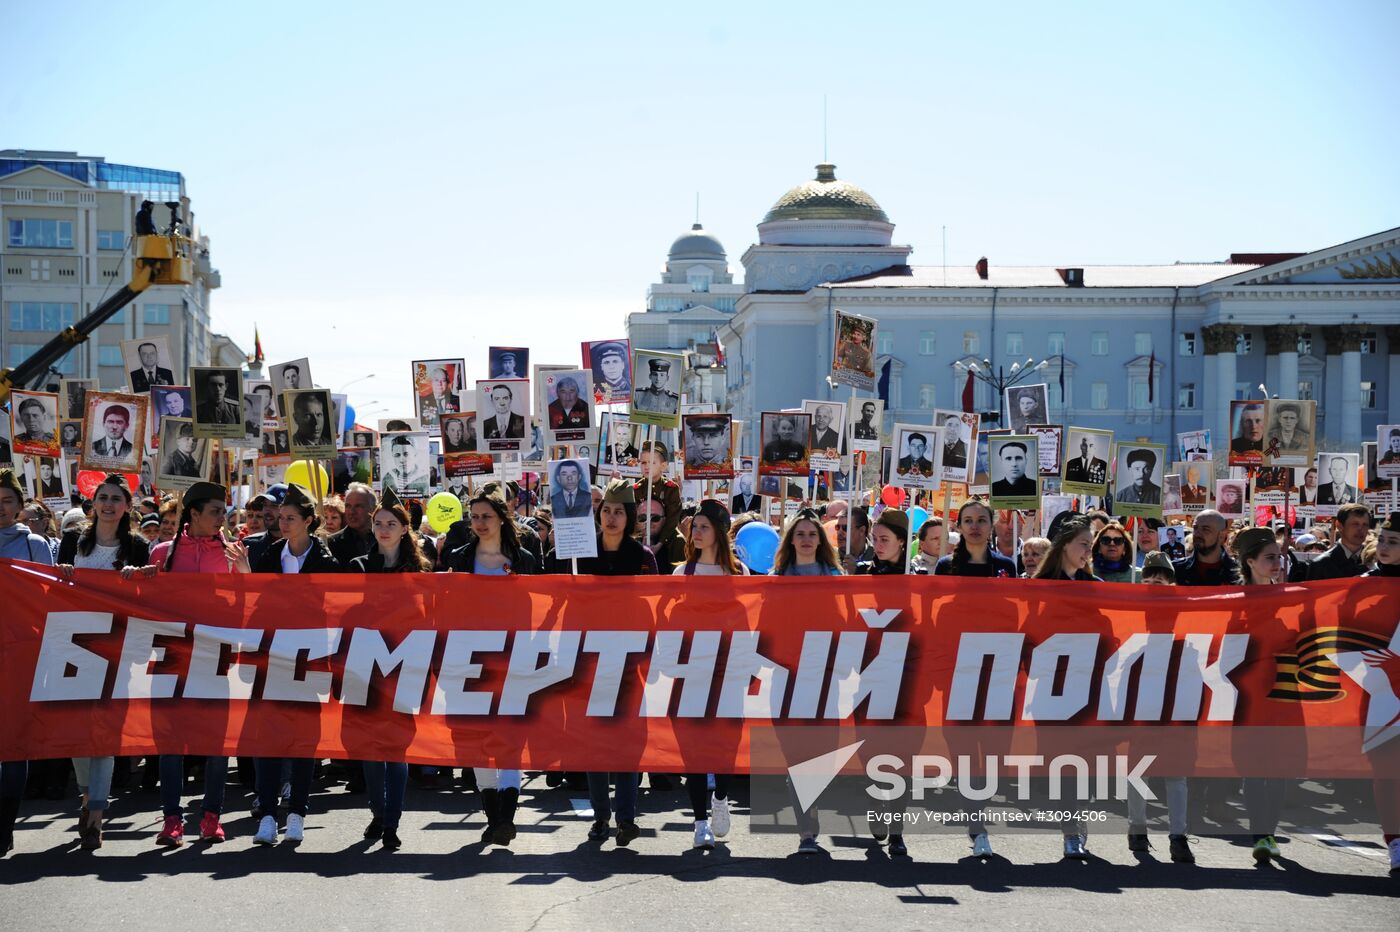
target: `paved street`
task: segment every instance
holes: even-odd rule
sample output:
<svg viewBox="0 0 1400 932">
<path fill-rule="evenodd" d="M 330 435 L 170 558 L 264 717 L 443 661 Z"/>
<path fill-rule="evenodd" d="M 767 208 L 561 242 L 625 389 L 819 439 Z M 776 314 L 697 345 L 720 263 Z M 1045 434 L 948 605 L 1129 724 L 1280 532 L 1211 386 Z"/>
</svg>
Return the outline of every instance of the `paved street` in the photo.
<svg viewBox="0 0 1400 932">
<path fill-rule="evenodd" d="M 368 818 L 363 799 L 335 784 L 314 796 L 305 843 L 254 850 L 246 796 L 236 784 L 229 785 L 229 842 L 213 848 L 195 840 L 172 852 L 152 844 L 159 825 L 156 794 L 137 790 L 116 799 L 103 848 L 92 855 L 78 851 L 73 804 L 29 800 L 24 805 L 15 851 L 0 864 L 0 913 L 7 928 L 29 930 L 127 926 L 282 929 L 445 928 L 534 929 L 716 927 L 736 928 L 981 926 L 1003 928 L 1300 928 L 1393 929 L 1400 925 L 1400 879 L 1390 879 L 1378 836 L 1327 841 L 1302 833 L 1285 840 L 1282 865 L 1258 869 L 1241 841 L 1198 837 L 1195 867 L 1169 863 L 1162 835 L 1152 856 L 1132 856 L 1121 834 L 1090 837 L 1090 863 L 1060 862 L 1058 838 L 1049 835 L 995 837 L 999 857 L 985 863 L 972 860 L 957 836 L 909 836 L 910 858 L 892 860 L 867 838 L 823 836 L 824 855 L 798 858 L 791 837 L 749 834 L 741 815 L 729 837 L 712 854 L 691 850 L 684 791 L 642 791 L 642 835 L 628 850 L 586 841 L 585 793 L 547 788 L 537 774 L 526 783 L 517 839 L 510 850 L 483 847 L 478 840 L 483 823 L 474 791 L 410 788 L 400 851 L 391 854 L 360 838 Z"/>
</svg>

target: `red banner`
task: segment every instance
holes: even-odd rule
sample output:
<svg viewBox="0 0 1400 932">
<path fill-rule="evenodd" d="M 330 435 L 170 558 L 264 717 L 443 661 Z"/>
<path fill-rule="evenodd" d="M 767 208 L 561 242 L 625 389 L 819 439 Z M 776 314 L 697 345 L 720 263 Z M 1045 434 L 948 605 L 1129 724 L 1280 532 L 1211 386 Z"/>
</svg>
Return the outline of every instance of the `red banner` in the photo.
<svg viewBox="0 0 1400 932">
<path fill-rule="evenodd" d="M 470 575 L 167 575 L 126 582 L 113 572 L 77 571 L 70 582 L 33 565 L 0 561 L 0 704 L 0 759 L 167 753 L 319 757 L 580 770 L 747 771 L 751 726 L 1016 726 L 1097 726 L 1199 735 L 1252 731 L 1232 726 L 1286 727 L 1324 736 L 1301 766 L 1313 772 L 1361 773 L 1400 730 L 1400 586 L 1381 578 L 1247 589 L 1201 589 L 936 577 L 712 578 L 479 577 Z"/>
</svg>

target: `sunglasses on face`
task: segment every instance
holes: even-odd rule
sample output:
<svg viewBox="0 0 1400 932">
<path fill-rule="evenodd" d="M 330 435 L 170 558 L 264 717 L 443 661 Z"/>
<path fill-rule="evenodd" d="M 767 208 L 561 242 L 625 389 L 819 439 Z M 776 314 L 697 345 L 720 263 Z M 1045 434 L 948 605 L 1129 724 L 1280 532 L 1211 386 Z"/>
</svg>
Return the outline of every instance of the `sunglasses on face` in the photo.
<svg viewBox="0 0 1400 932">
<path fill-rule="evenodd" d="M 650 522 L 660 522 L 664 520 L 664 515 L 652 514 L 646 516 L 646 520 Z"/>
<path fill-rule="evenodd" d="M 1126 539 L 1121 537 L 1115 537 L 1113 538 L 1101 538 L 1100 541 L 1103 545 L 1110 546 L 1121 546 L 1126 544 Z"/>
</svg>

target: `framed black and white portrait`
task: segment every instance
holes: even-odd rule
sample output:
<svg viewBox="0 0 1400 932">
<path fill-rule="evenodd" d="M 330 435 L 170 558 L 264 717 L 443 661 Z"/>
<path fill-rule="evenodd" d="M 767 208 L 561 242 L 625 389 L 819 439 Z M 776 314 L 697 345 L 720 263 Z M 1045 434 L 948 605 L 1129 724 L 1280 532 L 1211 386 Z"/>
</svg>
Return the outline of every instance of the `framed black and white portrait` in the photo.
<svg viewBox="0 0 1400 932">
<path fill-rule="evenodd" d="M 128 386 L 132 394 L 145 394 L 158 385 L 182 384 L 184 380 L 176 377 L 167 336 L 162 335 L 121 341 L 120 346 L 125 370 L 128 374 Z"/>
<path fill-rule="evenodd" d="M 529 379 L 510 380 L 481 380 L 476 382 L 478 445 L 481 450 L 492 453 L 519 452 L 526 446 L 526 429 L 530 416 Z"/>
<path fill-rule="evenodd" d="M 1009 426 L 1013 433 L 1023 435 L 1027 434 L 1030 425 L 1048 423 L 1048 385 L 1042 384 L 1017 386 L 1006 389 L 1006 403 L 1009 416 Z"/>
<path fill-rule="evenodd" d="M 245 437 L 246 429 L 243 413 L 243 391 L 241 370 L 233 367 L 191 367 L 189 371 L 191 382 L 194 429 L 196 436 L 237 440 Z"/>
<path fill-rule="evenodd" d="M 381 434 L 379 459 L 383 489 L 391 489 L 402 498 L 426 498 L 431 487 L 429 434 L 425 431 Z"/>
</svg>

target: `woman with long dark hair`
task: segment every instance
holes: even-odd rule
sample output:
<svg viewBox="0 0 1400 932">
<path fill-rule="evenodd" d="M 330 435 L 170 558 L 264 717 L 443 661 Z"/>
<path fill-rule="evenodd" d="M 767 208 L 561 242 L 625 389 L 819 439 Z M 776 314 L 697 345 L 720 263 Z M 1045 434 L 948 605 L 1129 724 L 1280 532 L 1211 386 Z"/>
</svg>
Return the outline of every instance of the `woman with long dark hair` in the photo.
<svg viewBox="0 0 1400 932">
<path fill-rule="evenodd" d="M 92 521 L 83 532 L 73 531 L 65 535 L 59 547 L 57 568 L 64 577 L 71 576 L 75 568 L 119 571 L 125 580 L 137 575 L 153 576 L 157 569 L 151 562 L 147 542 L 133 530 L 130 515 L 132 495 L 125 479 L 117 474 L 110 474 L 94 490 Z M 115 763 L 115 757 L 86 757 L 72 759 L 83 801 L 81 812 L 81 846 L 87 851 L 102 846 L 102 825 L 110 791 Z"/>
<path fill-rule="evenodd" d="M 370 517 L 376 545 L 369 553 L 352 559 L 349 566 L 351 573 L 422 573 L 431 571 L 431 566 L 410 523 L 411 519 L 393 490 L 387 488 L 378 507 Z M 408 764 L 401 761 L 363 761 L 369 808 L 373 816 L 364 833 L 366 840 L 380 840 L 384 849 L 397 851 L 402 844 L 397 832 L 400 823 L 408 778 Z"/>
<path fill-rule="evenodd" d="M 994 530 L 995 517 L 990 507 L 980 499 L 971 499 L 964 503 L 957 512 L 957 528 L 959 539 L 952 553 L 939 559 L 935 565 L 934 575 L 943 575 L 1013 579 L 1017 577 L 1015 562 L 995 549 Z"/>
<path fill-rule="evenodd" d="M 1094 537 L 1092 548 L 1092 572 L 1106 582 L 1141 583 L 1141 570 L 1136 566 L 1133 540 L 1123 525 L 1115 520 L 1100 529 Z"/>
<path fill-rule="evenodd" d="M 805 507 L 788 521 L 782 533 L 770 575 L 779 576 L 835 576 L 844 575 L 839 558 L 823 527 L 816 511 Z"/>
<path fill-rule="evenodd" d="M 470 498 L 467 509 L 472 535 L 468 543 L 448 553 L 445 561 L 448 571 L 492 576 L 532 575 L 540 571 L 533 555 L 520 542 L 515 525 L 505 502 L 497 493 L 482 490 Z M 521 770 L 473 766 L 473 772 L 488 822 L 481 841 L 507 847 L 516 836 L 515 815 L 518 806 L 521 777 Z"/>
<path fill-rule="evenodd" d="M 886 508 L 875 521 L 870 532 L 870 539 L 875 555 L 875 560 L 858 563 L 854 575 L 903 575 L 907 573 L 922 575 L 922 571 L 910 566 L 907 554 L 909 543 L 909 515 L 898 508 Z"/>
<path fill-rule="evenodd" d="M 293 574 L 339 573 L 342 568 L 325 543 L 316 533 L 319 523 L 313 494 L 302 486 L 290 483 L 277 513 L 278 526 L 282 536 L 263 551 L 253 570 L 258 573 Z M 278 827 L 276 814 L 284 764 L 290 763 L 290 799 L 284 839 L 293 843 L 304 840 L 304 824 L 316 761 L 310 758 L 257 758 L 255 762 L 256 785 L 261 817 L 254 843 L 260 845 L 276 844 Z"/>
<path fill-rule="evenodd" d="M 247 550 L 241 543 L 229 540 L 224 529 L 227 495 L 225 487 L 209 482 L 198 482 L 185 491 L 182 497 L 175 538 L 156 545 L 150 560 L 165 572 L 202 573 L 251 572 Z M 160 789 L 163 815 L 163 826 L 155 842 L 164 847 L 178 847 L 183 843 L 184 831 L 181 791 L 184 783 L 184 754 L 161 754 L 159 758 Z M 227 836 L 221 820 L 228 766 L 227 755 L 210 755 L 204 761 L 204 789 L 199 830 L 201 839 L 213 843 L 223 842 Z"/>
</svg>

